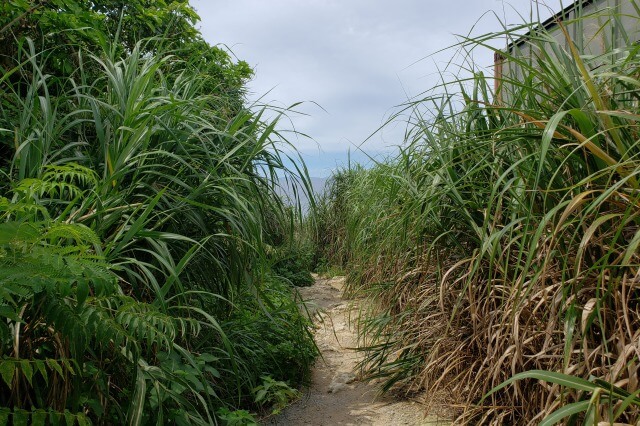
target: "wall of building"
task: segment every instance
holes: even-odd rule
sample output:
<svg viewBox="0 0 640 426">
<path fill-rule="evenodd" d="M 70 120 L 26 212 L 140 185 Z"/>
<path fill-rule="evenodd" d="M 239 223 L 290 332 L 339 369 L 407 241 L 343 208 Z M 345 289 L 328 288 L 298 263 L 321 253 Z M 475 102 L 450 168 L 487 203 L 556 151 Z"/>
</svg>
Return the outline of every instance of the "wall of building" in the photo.
<svg viewBox="0 0 640 426">
<path fill-rule="evenodd" d="M 640 0 L 580 0 L 541 25 L 557 43 L 542 43 L 544 50 L 552 56 L 556 55 L 552 52 L 559 47 L 569 51 L 569 43 L 573 42 L 581 54 L 598 58 L 593 64 L 610 62 L 616 58 L 612 55 L 610 46 L 617 47 L 627 46 L 640 40 Z M 505 51 L 506 55 L 496 54 L 495 63 L 496 90 L 500 89 L 500 78 L 515 79 L 520 81 L 524 78 L 521 67 L 511 61 L 505 60 L 505 56 L 515 56 L 520 60 L 535 61 L 532 50 L 540 49 L 540 43 L 536 43 L 535 39 L 542 37 L 533 29 L 530 33 L 510 44 Z M 569 36 L 567 39 L 564 29 Z M 609 52 L 606 56 L 602 54 Z"/>
</svg>

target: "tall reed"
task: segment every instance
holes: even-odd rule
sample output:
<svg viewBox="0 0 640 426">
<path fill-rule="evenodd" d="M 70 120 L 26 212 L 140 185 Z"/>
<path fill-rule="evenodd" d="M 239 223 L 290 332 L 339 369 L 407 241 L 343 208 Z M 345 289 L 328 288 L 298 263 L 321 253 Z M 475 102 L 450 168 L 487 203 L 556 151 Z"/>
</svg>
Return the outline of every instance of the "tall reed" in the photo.
<svg viewBox="0 0 640 426">
<path fill-rule="evenodd" d="M 362 368 L 367 377 L 384 379 L 384 391 L 393 388 L 409 393 L 427 390 L 427 398 L 446 393 L 445 401 L 458 408 L 456 424 L 534 424 L 564 420 L 570 422 L 637 422 L 640 418 L 638 367 L 640 360 L 640 212 L 639 57 L 637 44 L 605 49 L 601 56 L 581 55 L 575 45 L 560 43 L 547 30 L 535 30 L 526 42 L 533 52 L 529 58 L 510 51 L 496 51 L 520 70 L 517 77 L 506 72 L 499 81 L 500 97 L 482 72 L 437 88 L 435 93 L 405 105 L 411 115 L 407 137 L 396 158 L 367 170 L 357 169 L 337 199 L 349 200 L 337 221 L 347 224 L 333 246 L 348 247 L 349 268 L 348 291 L 369 297 L 373 305 L 360 319 Z M 465 47 L 489 47 L 489 39 L 516 35 L 509 31 L 466 40 Z M 607 23 L 621 19 L 614 10 L 603 12 Z"/>
</svg>

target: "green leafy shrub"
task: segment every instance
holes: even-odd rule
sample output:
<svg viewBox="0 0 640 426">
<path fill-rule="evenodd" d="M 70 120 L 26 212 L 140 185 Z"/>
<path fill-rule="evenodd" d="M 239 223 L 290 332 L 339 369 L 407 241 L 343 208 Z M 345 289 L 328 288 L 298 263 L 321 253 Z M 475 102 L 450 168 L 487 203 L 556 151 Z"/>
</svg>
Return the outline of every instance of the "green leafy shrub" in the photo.
<svg viewBox="0 0 640 426">
<path fill-rule="evenodd" d="M 300 397 L 301 393 L 297 390 L 290 387 L 286 382 L 275 380 L 269 376 L 261 376 L 262 384 L 254 388 L 253 391 L 255 395 L 255 402 L 260 405 L 270 407 L 271 411 L 271 414 L 277 414 L 292 401 Z"/>
<path fill-rule="evenodd" d="M 0 69 L 0 227 L 0 415 L 12 416 L 13 424 L 33 414 L 110 424 L 214 424 L 220 408 L 232 410 L 255 406 L 252 391 L 262 374 L 299 382 L 314 355 L 312 339 L 289 288 L 271 277 L 264 239 L 270 225 L 287 230 L 287 214 L 275 191 L 277 173 L 293 176 L 284 164 L 278 148 L 287 143 L 274 131 L 276 124 L 262 121 L 263 111 L 249 111 L 242 105 L 241 94 L 247 71 L 219 58 L 231 88 L 227 99 L 206 92 L 212 86 L 211 62 L 205 64 L 198 58 L 186 61 L 164 51 L 161 40 L 136 41 L 125 49 L 105 42 L 93 51 L 81 50 L 87 45 L 61 46 L 63 57 L 72 50 L 73 69 L 57 62 L 61 55 L 38 52 L 32 39 L 21 38 L 16 55 L 3 57 Z M 55 2 L 45 8 L 49 17 L 69 17 L 67 6 L 78 2 Z M 235 319 L 249 332 L 250 340 L 236 334 Z M 277 298 L 268 286 L 278 287 Z M 0 38 L 7 37 L 3 23 Z M 262 358 L 252 358 L 260 350 Z"/>
<path fill-rule="evenodd" d="M 273 262 L 272 267 L 274 273 L 287 282 L 296 287 L 303 287 L 312 285 L 314 280 L 311 274 L 313 258 L 313 249 L 308 243 L 304 244 L 296 242 L 290 244 L 286 243 L 284 245 L 273 250 L 270 256 Z"/>
<path fill-rule="evenodd" d="M 232 411 L 225 407 L 222 407 L 217 411 L 218 417 L 222 421 L 224 425 L 229 426 L 257 426 L 258 424 L 255 418 L 249 411 L 245 410 L 234 410 Z"/>
<path fill-rule="evenodd" d="M 237 301 L 238 308 L 233 313 L 230 319 L 221 325 L 235 345 L 235 349 L 245 364 L 241 367 L 253 372 L 250 385 L 244 393 L 250 392 L 262 379 L 266 375 L 278 381 L 286 381 L 296 387 L 306 383 L 309 379 L 310 368 L 318 354 L 311 332 L 312 324 L 301 312 L 300 307 L 292 297 L 292 290 L 289 284 L 273 276 L 263 283 L 259 290 L 263 297 L 258 301 L 247 295 Z"/>
</svg>

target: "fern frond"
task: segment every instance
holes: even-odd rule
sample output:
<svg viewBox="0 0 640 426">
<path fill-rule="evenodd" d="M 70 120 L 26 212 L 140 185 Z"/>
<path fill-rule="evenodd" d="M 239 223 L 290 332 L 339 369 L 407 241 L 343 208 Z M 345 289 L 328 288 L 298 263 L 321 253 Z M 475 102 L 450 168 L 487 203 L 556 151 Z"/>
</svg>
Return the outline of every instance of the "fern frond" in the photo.
<svg viewBox="0 0 640 426">
<path fill-rule="evenodd" d="M 75 185 L 78 187 L 89 188 L 96 186 L 98 183 L 98 176 L 94 170 L 76 163 L 67 163 L 63 165 L 49 165 L 45 167 L 45 172 L 42 177 L 42 180 L 48 182 L 64 182 Z"/>
<path fill-rule="evenodd" d="M 0 220 L 6 220 L 10 218 L 22 218 L 27 217 L 34 218 L 34 220 L 45 220 L 50 219 L 48 211 L 44 206 L 35 203 L 17 202 L 11 202 L 5 197 L 0 197 Z"/>
<path fill-rule="evenodd" d="M 98 185 L 98 179 L 96 173 L 92 170 L 86 167 L 73 163 L 57 166 L 50 165 L 45 167 L 45 171 L 41 178 L 26 178 L 20 181 L 15 187 L 13 191 L 15 195 L 14 204 L 21 205 L 31 205 L 38 204 L 40 198 L 46 197 L 57 202 L 64 201 L 71 201 L 82 196 L 86 190 L 94 188 Z M 4 203 L 0 203 L 0 209 Z"/>
<path fill-rule="evenodd" d="M 116 321 L 120 324 L 132 334 L 135 335 L 140 342 L 145 342 L 150 346 L 154 342 L 167 349 L 171 349 L 177 332 L 176 325 L 174 318 L 158 311 L 156 307 L 152 305 L 136 301 L 128 297 L 126 302 L 121 306 L 116 315 Z"/>
<path fill-rule="evenodd" d="M 92 424 L 91 420 L 83 412 L 73 413 L 68 410 L 61 412 L 51 409 L 33 409 L 29 411 L 23 409 L 15 408 L 12 410 L 1 406 L 0 411 L 0 425 L 5 425 L 9 424 L 18 425 L 26 425 L 28 424 L 36 426 L 45 425 L 70 425 L 87 426 Z"/>
<path fill-rule="evenodd" d="M 66 223 L 54 222 L 47 228 L 43 230 L 44 232 L 43 238 L 53 244 L 68 240 L 72 240 L 77 247 L 84 247 L 88 242 L 97 252 L 101 252 L 101 241 L 95 232 L 85 225 L 78 223 Z"/>
<path fill-rule="evenodd" d="M 51 358 L 39 359 L 28 359 L 7 357 L 5 356 L 0 358 L 0 377 L 5 384 L 11 389 L 14 384 L 14 378 L 18 376 L 23 376 L 32 387 L 33 381 L 39 377 L 48 383 L 50 379 L 57 376 L 64 381 L 66 375 L 77 375 L 76 371 L 79 367 L 74 368 L 75 361 L 67 359 L 55 359 Z"/>
</svg>

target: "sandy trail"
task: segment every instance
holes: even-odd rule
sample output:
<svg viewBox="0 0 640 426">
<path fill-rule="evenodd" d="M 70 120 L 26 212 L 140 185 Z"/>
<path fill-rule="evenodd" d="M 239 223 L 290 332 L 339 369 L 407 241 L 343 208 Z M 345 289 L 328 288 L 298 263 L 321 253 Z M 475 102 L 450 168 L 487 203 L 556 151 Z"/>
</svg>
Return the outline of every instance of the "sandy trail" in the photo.
<svg viewBox="0 0 640 426">
<path fill-rule="evenodd" d="M 376 385 L 359 381 L 355 369 L 360 354 L 350 348 L 356 347 L 357 337 L 355 328 L 350 325 L 350 316 L 354 317 L 358 307 L 356 302 L 343 300 L 341 296 L 344 283 L 343 276 L 331 279 L 316 278 L 314 286 L 299 289 L 305 301 L 309 302 L 317 327 L 315 335 L 317 344 L 324 359 L 319 358 L 312 372 L 312 383 L 301 399 L 286 409 L 280 415 L 264 420 L 263 425 L 286 425 L 294 426 L 303 425 L 322 426 L 345 425 L 449 425 L 449 421 L 432 417 L 424 417 L 424 408 L 416 401 L 398 401 L 388 397 L 376 398 L 377 389 Z"/>
</svg>

